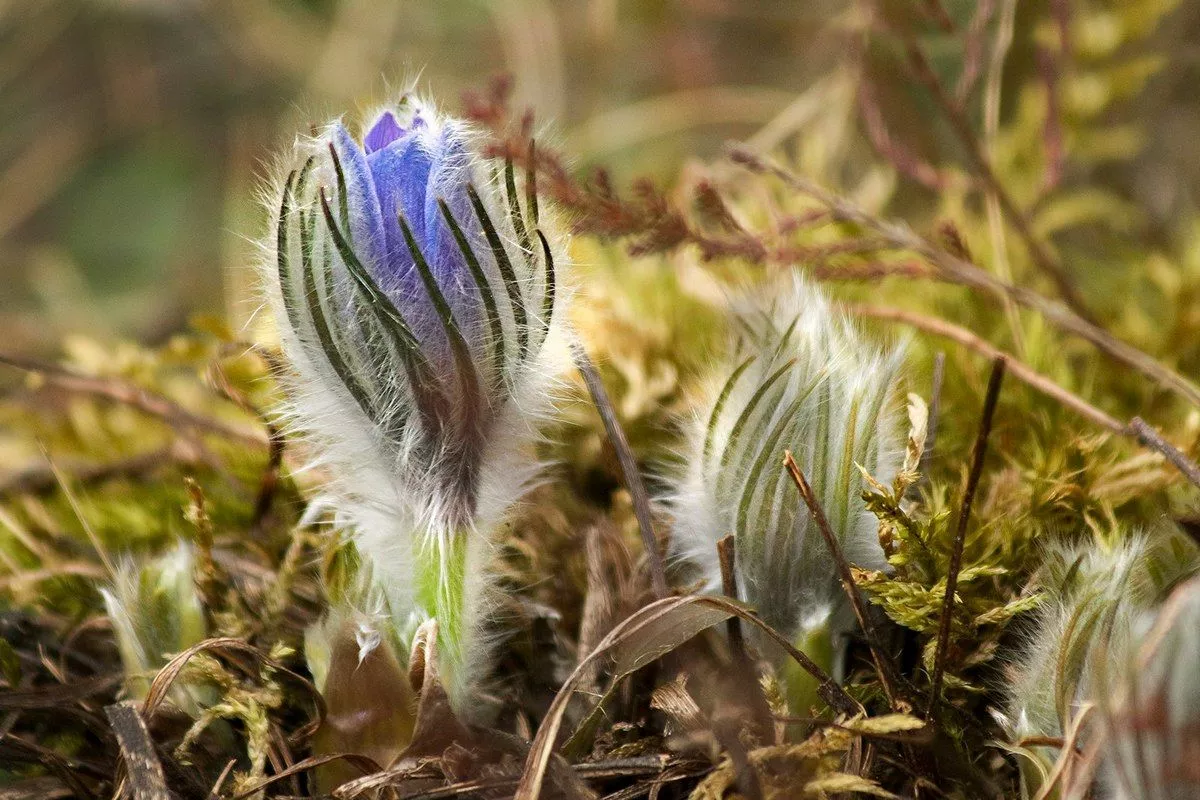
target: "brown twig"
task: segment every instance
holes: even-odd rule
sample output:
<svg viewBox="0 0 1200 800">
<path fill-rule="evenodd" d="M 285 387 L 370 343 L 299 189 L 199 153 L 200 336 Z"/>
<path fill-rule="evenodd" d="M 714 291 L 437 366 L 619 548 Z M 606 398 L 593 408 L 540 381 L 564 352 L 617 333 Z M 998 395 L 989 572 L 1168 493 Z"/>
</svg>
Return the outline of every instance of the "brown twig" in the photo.
<svg viewBox="0 0 1200 800">
<path fill-rule="evenodd" d="M 219 800 L 221 788 L 232 772 L 237 763 L 237 759 L 230 759 L 217 778 L 210 790 L 206 800 Z"/>
<path fill-rule="evenodd" d="M 1021 211 L 996 174 L 989 159 L 963 110 L 948 93 L 912 33 L 903 26 L 894 26 L 903 41 L 908 60 L 917 79 L 927 88 L 966 151 L 975 171 L 988 190 L 994 194 L 1003 212 L 1025 244 L 1035 265 L 1052 280 L 1065 303 L 1078 315 L 1092 324 L 1096 324 L 1074 284 L 1054 255 L 1035 234 L 1025 213 Z"/>
<path fill-rule="evenodd" d="M 966 329 L 940 319 L 897 308 L 854 304 L 842 306 L 849 313 L 853 315 L 897 322 L 952 340 L 991 359 L 1003 358 L 1010 374 L 1035 390 L 1051 398 L 1107 431 L 1135 440 L 1141 445 L 1162 455 L 1195 485 L 1200 486 L 1200 468 L 1179 449 L 1167 441 L 1154 429 L 1138 417 L 1125 424 L 1062 387 L 1045 376 Z M 929 438 L 934 435 L 932 408 Z"/>
<path fill-rule="evenodd" d="M 957 521 L 947 577 L 934 661 L 934 669 L 927 718 L 932 719 L 937 709 L 947 658 L 957 583 L 962 561 L 965 538 L 974 499 L 982 470 L 1006 363 L 1005 358 L 995 358 L 986 391 L 983 410 L 976 439 L 973 446 L 967 482 Z"/>
<path fill-rule="evenodd" d="M 736 539 L 734 534 L 728 534 L 717 542 L 717 548 L 720 565 L 723 593 L 728 597 L 735 600 L 739 599 L 739 593 L 736 572 Z M 746 663 L 747 657 L 740 618 L 733 616 L 727 621 L 728 635 L 730 646 L 736 660 L 741 663 Z"/>
<path fill-rule="evenodd" d="M 885 694 L 893 708 L 898 708 L 900 697 L 897 691 L 899 680 L 889 656 L 884 650 L 877 632 L 855 584 L 850 566 L 840 545 L 829 524 L 824 512 L 811 487 L 789 449 L 785 453 L 783 464 L 797 487 L 833 557 L 843 586 L 857 620 L 867 642 Z"/>
<path fill-rule="evenodd" d="M 1176 447 L 1164 439 L 1159 432 L 1136 415 L 1131 420 L 1128 426 L 1128 431 L 1142 444 L 1159 452 L 1195 485 L 1200 488 L 1200 468 Z"/>
<path fill-rule="evenodd" d="M 952 340 L 991 359 L 1003 359 L 1013 376 L 1037 391 L 1051 398 L 1097 425 L 1113 433 L 1125 434 L 1125 426 L 1118 420 L 1062 387 L 1050 379 L 968 330 L 941 319 L 898 308 L 860 304 L 848 304 L 841 307 L 851 315 L 901 323 L 938 336 Z"/>
<path fill-rule="evenodd" d="M 866 282 L 895 277 L 914 279 L 924 279 L 935 275 L 928 265 L 914 259 L 892 262 L 869 262 L 840 265 L 816 264 L 808 268 L 808 274 L 818 281 L 825 282 L 844 281 L 848 282 L 861 281 Z"/>
<path fill-rule="evenodd" d="M 162 420 L 175 428 L 189 429 L 196 432 L 219 435 L 259 447 L 266 443 L 266 438 L 256 431 L 246 430 L 209 417 L 202 416 L 189 411 L 166 397 L 125 381 L 113 378 L 104 378 L 85 375 L 52 363 L 0 352 L 0 363 L 25 371 L 41 375 L 50 383 L 65 390 L 99 397 L 130 406 Z"/>
<path fill-rule="evenodd" d="M 914 232 L 906 224 L 881 219 L 870 214 L 849 200 L 824 189 L 813 182 L 746 148 L 734 144 L 729 151 L 732 160 L 755 172 L 772 174 L 796 190 L 808 195 L 831 210 L 836 218 L 874 231 L 900 249 L 914 252 L 926 259 L 943 279 L 977 290 L 989 292 L 1001 298 L 1008 296 L 1021 305 L 1036 311 L 1058 327 L 1087 341 L 1104 353 L 1200 406 L 1200 387 L 1178 373 L 1161 364 L 1140 350 L 1122 341 L 1063 306 L 1027 288 L 1006 283 L 971 263 L 942 249 Z"/>
<path fill-rule="evenodd" d="M 573 343 L 572 350 L 575 363 L 583 378 L 616 453 L 630 495 L 649 563 L 654 594 L 658 598 L 666 597 L 669 592 L 661 551 L 654 530 L 649 498 L 635 457 L 599 374 L 580 343 Z"/>
</svg>

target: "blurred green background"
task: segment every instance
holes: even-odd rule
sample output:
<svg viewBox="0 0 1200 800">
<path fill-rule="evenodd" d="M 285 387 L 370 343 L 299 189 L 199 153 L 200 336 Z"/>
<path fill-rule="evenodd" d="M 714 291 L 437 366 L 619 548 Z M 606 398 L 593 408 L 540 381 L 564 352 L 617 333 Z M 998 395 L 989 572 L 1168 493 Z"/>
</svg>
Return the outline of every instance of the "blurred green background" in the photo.
<svg viewBox="0 0 1200 800">
<path fill-rule="evenodd" d="M 512 74 L 516 107 L 534 106 L 551 136 L 580 166 L 605 162 L 622 180 L 643 173 L 668 181 L 690 157 L 713 158 L 727 137 L 748 135 L 775 117 L 794 97 L 848 56 L 843 29 L 854 4 L 825 0 L 50 0 L 0 1 L 0 336 L 6 349 L 49 352 L 65 334 L 132 336 L 152 343 L 183 326 L 192 311 L 229 312 L 235 324 L 244 323 L 254 306 L 248 266 L 256 256 L 253 241 L 266 224 L 256 197 L 276 152 L 312 122 L 372 105 L 415 77 L 453 111 L 464 89 L 484 89 L 491 75 Z M 1195 149 L 1200 120 L 1200 2 L 1184 2 L 1139 47 L 1168 61 L 1146 88 L 1112 113 L 1140 122 L 1148 134 L 1135 158 L 1103 165 L 1092 179 L 1124 196 L 1145 215 L 1145 236 L 1169 238 L 1173 221 L 1193 215 L 1200 171 Z M 921 142 L 925 116 L 898 80 L 876 75 L 890 126 Z M 1030 71 L 1035 58 L 1020 20 L 1046 13 L 1040 1 L 1018 5 L 1018 32 L 1008 71 Z M 969 20 L 974 2 L 945 2 L 952 15 Z M 922 3 L 896 3 L 885 13 L 910 14 Z M 1113 15 L 1114 24 L 1128 26 L 1131 14 Z"/>
</svg>

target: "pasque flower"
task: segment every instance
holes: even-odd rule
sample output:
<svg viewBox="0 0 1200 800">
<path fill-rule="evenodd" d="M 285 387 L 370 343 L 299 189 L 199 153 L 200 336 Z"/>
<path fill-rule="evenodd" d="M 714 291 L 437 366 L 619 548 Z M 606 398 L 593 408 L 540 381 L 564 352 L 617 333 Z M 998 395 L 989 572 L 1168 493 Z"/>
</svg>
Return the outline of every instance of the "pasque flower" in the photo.
<svg viewBox="0 0 1200 800">
<path fill-rule="evenodd" d="M 1122 800 L 1180 800 L 1200 796 L 1200 639 L 1200 579 L 1194 578 L 1177 587 L 1164 605 L 1153 614 L 1146 613 L 1137 621 L 1134 634 L 1123 648 L 1116 648 L 1101 677 L 1105 680 L 1095 697 L 1106 731 L 1102 777 L 1106 797 Z"/>
<path fill-rule="evenodd" d="M 477 154 L 470 128 L 408 95 L 376 117 L 360 141 L 339 121 L 313 139 L 297 142 L 292 166 L 272 200 L 278 218 L 267 247 L 266 282 L 292 374 L 286 377 L 291 425 L 310 439 L 314 460 L 330 477 L 329 494 L 339 522 L 353 531 L 359 548 L 391 595 L 392 607 L 410 609 L 415 618 L 438 617 L 443 674 L 454 699 L 479 662 L 478 620 L 485 601 L 487 565 L 494 533 L 537 470 L 529 450 L 538 418 L 549 410 L 548 387 L 568 351 L 563 323 L 565 295 L 560 289 L 561 245 L 542 225 L 531 181 L 522 202 L 511 165 L 493 171 Z"/>
<path fill-rule="evenodd" d="M 139 563 L 127 558 L 119 564 L 111 583 L 100 590 L 107 614 L 113 626 L 129 693 L 140 700 L 145 697 L 155 674 L 174 656 L 205 639 L 207 630 L 203 606 L 194 584 L 193 553 L 187 544 L 179 544 L 171 551 Z M 171 693 L 172 701 L 183 711 L 197 717 L 202 707 L 216 699 L 211 686 L 181 680 Z"/>
<path fill-rule="evenodd" d="M 766 621 L 829 670 L 836 665 L 836 650 L 855 623 L 830 551 L 781 463 L 789 449 L 808 479 L 849 562 L 878 570 L 887 564 L 877 535 L 878 523 L 863 502 L 860 465 L 882 481 L 890 481 L 897 464 L 901 419 L 899 406 L 890 402 L 899 365 L 899 350 L 889 353 L 866 344 L 848 322 L 836 314 L 820 291 L 797 277 L 769 293 L 750 299 L 736 317 L 741 335 L 738 350 L 699 416 L 675 502 L 674 541 L 680 555 L 698 566 L 712 589 L 721 587 L 716 542 L 728 533 L 736 533 L 738 576 L 745 598 Z M 798 713 L 805 713 L 815 690 L 806 674 L 787 675 L 788 690 Z"/>
<path fill-rule="evenodd" d="M 1120 698 L 1114 706 L 1111 696 L 1125 682 L 1134 690 L 1131 653 L 1137 650 L 1140 632 L 1169 587 L 1195 570 L 1198 564 L 1195 547 L 1177 535 L 1156 531 L 1127 534 L 1111 544 L 1102 540 L 1083 544 L 1047 546 L 1037 584 L 1044 597 L 1040 610 L 1013 665 L 1007 685 L 1008 705 L 1002 716 L 1015 748 L 1019 749 L 1023 797 L 1038 796 L 1061 753 L 1059 747 L 1028 743 L 1061 740 L 1078 725 L 1074 746 L 1083 748 L 1095 733 L 1085 716 L 1089 707 L 1109 710 L 1109 720 L 1127 720 Z M 1128 751 L 1129 742 L 1116 735 L 1117 757 Z M 1150 684 L 1174 670 L 1156 670 Z M 1161 795 L 1133 794 L 1128 797 L 1155 797 Z"/>
</svg>

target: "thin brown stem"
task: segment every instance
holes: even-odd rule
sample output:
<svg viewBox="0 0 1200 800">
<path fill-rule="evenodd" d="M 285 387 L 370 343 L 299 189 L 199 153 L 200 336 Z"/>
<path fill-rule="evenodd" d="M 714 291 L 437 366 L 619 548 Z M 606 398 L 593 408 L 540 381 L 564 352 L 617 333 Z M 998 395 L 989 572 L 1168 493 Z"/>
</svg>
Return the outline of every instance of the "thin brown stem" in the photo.
<svg viewBox="0 0 1200 800">
<path fill-rule="evenodd" d="M 1094 406 L 968 330 L 943 320 L 896 308 L 854 304 L 842 306 L 848 313 L 858 316 L 897 322 L 952 340 L 991 359 L 1003 358 L 1010 374 L 1035 390 L 1057 401 L 1086 419 L 1110 432 L 1132 439 L 1141 445 L 1162 455 L 1190 481 L 1200 487 L 1200 468 L 1179 449 L 1166 440 L 1153 428 L 1138 417 L 1125 424 Z M 934 434 L 932 408 L 929 438 Z"/>
<path fill-rule="evenodd" d="M 1128 431 L 1142 444 L 1159 452 L 1195 485 L 1200 488 L 1200 468 L 1181 451 L 1163 438 L 1159 432 L 1139 417 L 1135 416 L 1131 420 L 1128 426 Z"/>
<path fill-rule="evenodd" d="M 971 463 L 966 486 L 956 526 L 940 620 L 927 718 L 932 719 L 937 709 L 947 658 L 957 583 L 961 566 L 966 533 L 974 500 L 982 470 L 1006 363 L 1005 358 L 995 358 L 993 362 L 985 397 L 984 406 L 976 439 L 972 450 Z"/>
<path fill-rule="evenodd" d="M 772 174 L 796 190 L 808 195 L 829 209 L 838 220 L 855 224 L 874 231 L 898 248 L 919 254 L 933 266 L 944 280 L 993 294 L 999 298 L 1010 297 L 1018 304 L 1036 311 L 1058 327 L 1087 341 L 1104 353 L 1200 406 L 1200 386 L 1160 363 L 1145 353 L 1113 336 L 1062 305 L 1026 288 L 1006 283 L 970 262 L 948 252 L 915 233 L 905 224 L 875 217 L 847 199 L 826 190 L 811 181 L 748 149 L 735 145 L 730 150 L 730 156 L 736 162 L 755 172 Z"/>
<path fill-rule="evenodd" d="M 824 511 L 802 471 L 789 450 L 785 454 L 783 463 L 797 487 L 833 557 L 844 589 L 848 597 L 856 619 L 864 634 L 880 679 L 880 683 L 892 707 L 899 708 L 900 695 L 896 692 L 899 680 L 889 656 L 882 647 L 880 638 L 854 581 L 849 562 L 830 526 Z"/>
<path fill-rule="evenodd" d="M 999 180 L 983 147 L 961 106 L 952 98 L 932 67 L 912 33 L 901 26 L 896 26 L 904 43 L 909 62 L 917 78 L 928 89 L 966 151 L 976 173 L 987 189 L 994 194 L 1002 210 L 1024 242 L 1036 266 L 1052 280 L 1062 298 L 1081 318 L 1096 324 L 1077 289 L 1055 256 L 1036 235 L 1025 213 L 1018 208 L 1011 195 Z"/>
<path fill-rule="evenodd" d="M 736 572 L 736 539 L 734 534 L 728 534 L 717 542 L 717 548 L 720 566 L 723 593 L 728 597 L 735 600 L 739 599 L 739 593 Z M 732 616 L 727 622 L 728 636 L 731 649 L 738 662 L 743 663 L 747 662 L 747 657 L 740 617 Z"/>
<path fill-rule="evenodd" d="M 593 363 L 581 345 L 575 343 L 572 348 L 575 363 L 583 378 L 616 453 L 630 496 L 641 534 L 651 572 L 652 585 L 656 598 L 664 598 L 669 593 L 662 556 L 654 530 L 649 497 L 634 455 L 602 381 Z"/>
<path fill-rule="evenodd" d="M 1012 375 L 1035 390 L 1053 399 L 1097 425 L 1113 433 L 1125 434 L 1125 426 L 1118 420 L 1062 387 L 1050 379 L 968 330 L 941 319 L 898 308 L 860 304 L 848 304 L 842 307 L 851 315 L 901 323 L 935 335 L 949 339 L 991 359 L 1003 359 Z"/>
</svg>

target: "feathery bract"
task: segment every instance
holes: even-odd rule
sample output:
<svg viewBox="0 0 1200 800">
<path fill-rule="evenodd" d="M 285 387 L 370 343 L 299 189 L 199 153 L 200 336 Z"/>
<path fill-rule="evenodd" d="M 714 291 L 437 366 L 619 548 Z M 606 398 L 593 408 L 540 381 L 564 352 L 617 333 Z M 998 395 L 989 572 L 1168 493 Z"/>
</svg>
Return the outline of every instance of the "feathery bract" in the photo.
<svg viewBox="0 0 1200 800">
<path fill-rule="evenodd" d="M 267 285 L 292 374 L 286 378 L 291 426 L 308 437 L 315 462 L 332 478 L 328 490 L 339 523 L 351 530 L 393 605 L 422 618 L 437 617 L 446 686 L 456 701 L 480 663 L 479 621 L 485 601 L 492 536 L 537 471 L 530 449 L 538 419 L 549 410 L 548 389 L 567 354 L 561 244 L 544 232 L 532 190 L 522 205 L 511 163 L 492 174 L 475 152 L 472 131 L 408 95 L 378 116 L 359 143 L 341 122 L 334 122 L 314 139 L 297 142 L 293 165 L 276 196 L 277 223 L 268 244 Z"/>
<path fill-rule="evenodd" d="M 781 461 L 790 449 L 812 487 L 849 562 L 881 570 L 886 564 L 877 535 L 877 519 L 865 508 L 859 464 L 885 482 L 895 470 L 902 419 L 891 400 L 899 363 L 899 350 L 889 353 L 867 345 L 849 323 L 836 314 L 820 291 L 797 277 L 774 294 L 754 298 L 736 316 L 741 336 L 737 353 L 700 415 L 688 453 L 687 470 L 674 502 L 674 542 L 680 554 L 700 567 L 711 589 L 721 586 L 716 542 L 728 533 L 736 534 L 739 583 L 746 599 L 767 622 L 828 669 L 834 666 L 841 637 L 853 627 L 853 618 L 831 554 Z M 792 687 L 793 700 L 803 706 L 810 697 L 809 688 Z M 806 683 L 799 674 L 788 682 Z"/>
</svg>

